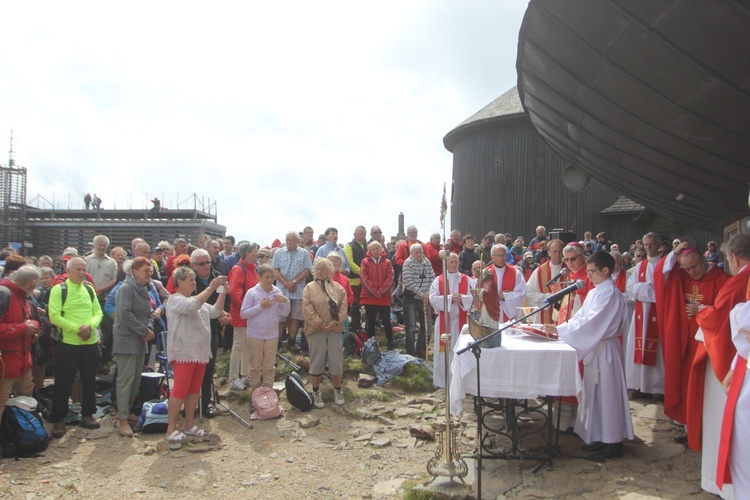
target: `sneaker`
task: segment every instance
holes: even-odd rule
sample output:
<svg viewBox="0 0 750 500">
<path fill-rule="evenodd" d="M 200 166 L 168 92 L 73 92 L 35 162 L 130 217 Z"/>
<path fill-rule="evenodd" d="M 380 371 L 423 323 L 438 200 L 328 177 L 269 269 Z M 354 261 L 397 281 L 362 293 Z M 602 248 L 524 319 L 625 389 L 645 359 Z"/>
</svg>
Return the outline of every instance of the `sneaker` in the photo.
<svg viewBox="0 0 750 500">
<path fill-rule="evenodd" d="M 92 416 L 87 416 L 82 418 L 79 425 L 88 429 L 97 429 L 101 426 L 99 422 L 95 420 Z"/>
<path fill-rule="evenodd" d="M 240 380 L 245 387 L 247 389 L 250 385 L 250 381 L 249 377 L 244 377 L 240 379 Z"/>
<path fill-rule="evenodd" d="M 230 384 L 230 390 L 243 391 L 247 389 L 243 382 L 238 379 L 234 379 Z"/>
<path fill-rule="evenodd" d="M 323 401 L 321 393 L 318 391 L 314 391 L 313 394 L 313 403 L 315 407 L 316 408 L 321 409 L 325 407 L 325 405 Z"/>
<path fill-rule="evenodd" d="M 343 392 L 343 389 L 334 389 L 334 400 L 336 405 L 340 406 L 344 406 L 345 404 L 345 400 Z"/>
<path fill-rule="evenodd" d="M 51 434 L 52 438 L 58 439 L 62 438 L 65 434 L 66 430 L 66 425 L 64 421 L 60 421 L 62 422 L 57 422 L 53 424 L 53 428 Z"/>
</svg>

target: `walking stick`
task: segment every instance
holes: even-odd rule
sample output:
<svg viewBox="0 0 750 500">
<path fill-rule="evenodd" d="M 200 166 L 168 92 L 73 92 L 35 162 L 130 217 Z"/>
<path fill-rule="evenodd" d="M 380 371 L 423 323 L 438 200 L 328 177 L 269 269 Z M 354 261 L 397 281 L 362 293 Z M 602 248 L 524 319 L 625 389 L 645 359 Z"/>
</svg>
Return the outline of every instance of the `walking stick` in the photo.
<svg viewBox="0 0 750 500">
<path fill-rule="evenodd" d="M 423 301 L 423 310 L 424 324 L 422 327 L 424 332 L 425 342 L 425 349 L 424 353 L 425 361 L 427 364 L 429 360 L 428 350 L 429 338 L 432 334 L 430 327 L 432 323 L 432 319 L 429 313 L 428 301 Z"/>
</svg>

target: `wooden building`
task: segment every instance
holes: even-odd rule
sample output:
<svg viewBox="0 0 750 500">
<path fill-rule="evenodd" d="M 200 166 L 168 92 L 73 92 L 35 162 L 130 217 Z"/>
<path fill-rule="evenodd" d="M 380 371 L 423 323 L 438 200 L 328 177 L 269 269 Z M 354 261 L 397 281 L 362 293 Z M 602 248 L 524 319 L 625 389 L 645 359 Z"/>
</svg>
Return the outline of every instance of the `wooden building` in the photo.
<svg viewBox="0 0 750 500">
<path fill-rule="evenodd" d="M 702 249 L 709 240 L 721 240 L 721 234 L 684 226 L 672 220 L 660 216 L 623 196 L 616 186 L 609 186 L 588 176 L 584 171 L 562 159 L 544 140 L 531 123 L 522 106 L 517 89 L 514 87 L 460 124 L 443 138 L 446 149 L 453 153 L 453 203 L 451 207 L 451 229 L 458 229 L 463 233 L 471 232 L 478 240 L 490 230 L 524 237 L 528 244 L 539 224 L 545 226 L 548 232 L 556 228 L 573 230 L 581 240 L 585 231 L 590 231 L 595 235 L 602 230 L 623 249 L 649 231 L 658 231 L 664 238 L 689 237 Z"/>
</svg>

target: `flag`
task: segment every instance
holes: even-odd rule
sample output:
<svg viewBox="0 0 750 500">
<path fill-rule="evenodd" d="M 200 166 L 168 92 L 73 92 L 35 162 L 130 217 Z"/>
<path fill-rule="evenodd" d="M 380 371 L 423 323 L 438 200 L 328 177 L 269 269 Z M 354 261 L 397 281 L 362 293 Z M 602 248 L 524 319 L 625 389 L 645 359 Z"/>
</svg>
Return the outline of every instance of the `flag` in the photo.
<svg viewBox="0 0 750 500">
<path fill-rule="evenodd" d="M 448 205 L 447 207 L 446 192 L 446 186 L 444 182 L 443 191 L 440 212 L 440 223 L 441 229 L 445 229 L 445 219 L 447 211 Z"/>
</svg>

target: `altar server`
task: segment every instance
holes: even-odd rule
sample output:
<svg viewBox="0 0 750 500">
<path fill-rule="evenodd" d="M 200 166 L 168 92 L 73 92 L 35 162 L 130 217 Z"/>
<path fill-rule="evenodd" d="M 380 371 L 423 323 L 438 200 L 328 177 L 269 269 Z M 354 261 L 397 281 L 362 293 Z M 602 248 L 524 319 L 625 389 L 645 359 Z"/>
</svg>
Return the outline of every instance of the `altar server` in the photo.
<svg viewBox="0 0 750 500">
<path fill-rule="evenodd" d="M 557 332 L 562 339 L 574 348 L 585 366 L 582 392 L 579 396 L 580 403 L 574 430 L 587 444 L 583 450 L 596 452 L 591 456 L 596 459 L 622 457 L 622 439 L 634 439 L 626 385 L 622 346 L 619 337 L 626 319 L 628 309 L 623 295 L 616 287 L 611 278 L 614 267 L 614 258 L 606 252 L 599 251 L 586 259 L 587 274 L 595 287 L 588 295 L 581 309 L 566 323 L 557 327 L 550 325 L 543 327 L 550 332 Z"/>
</svg>

